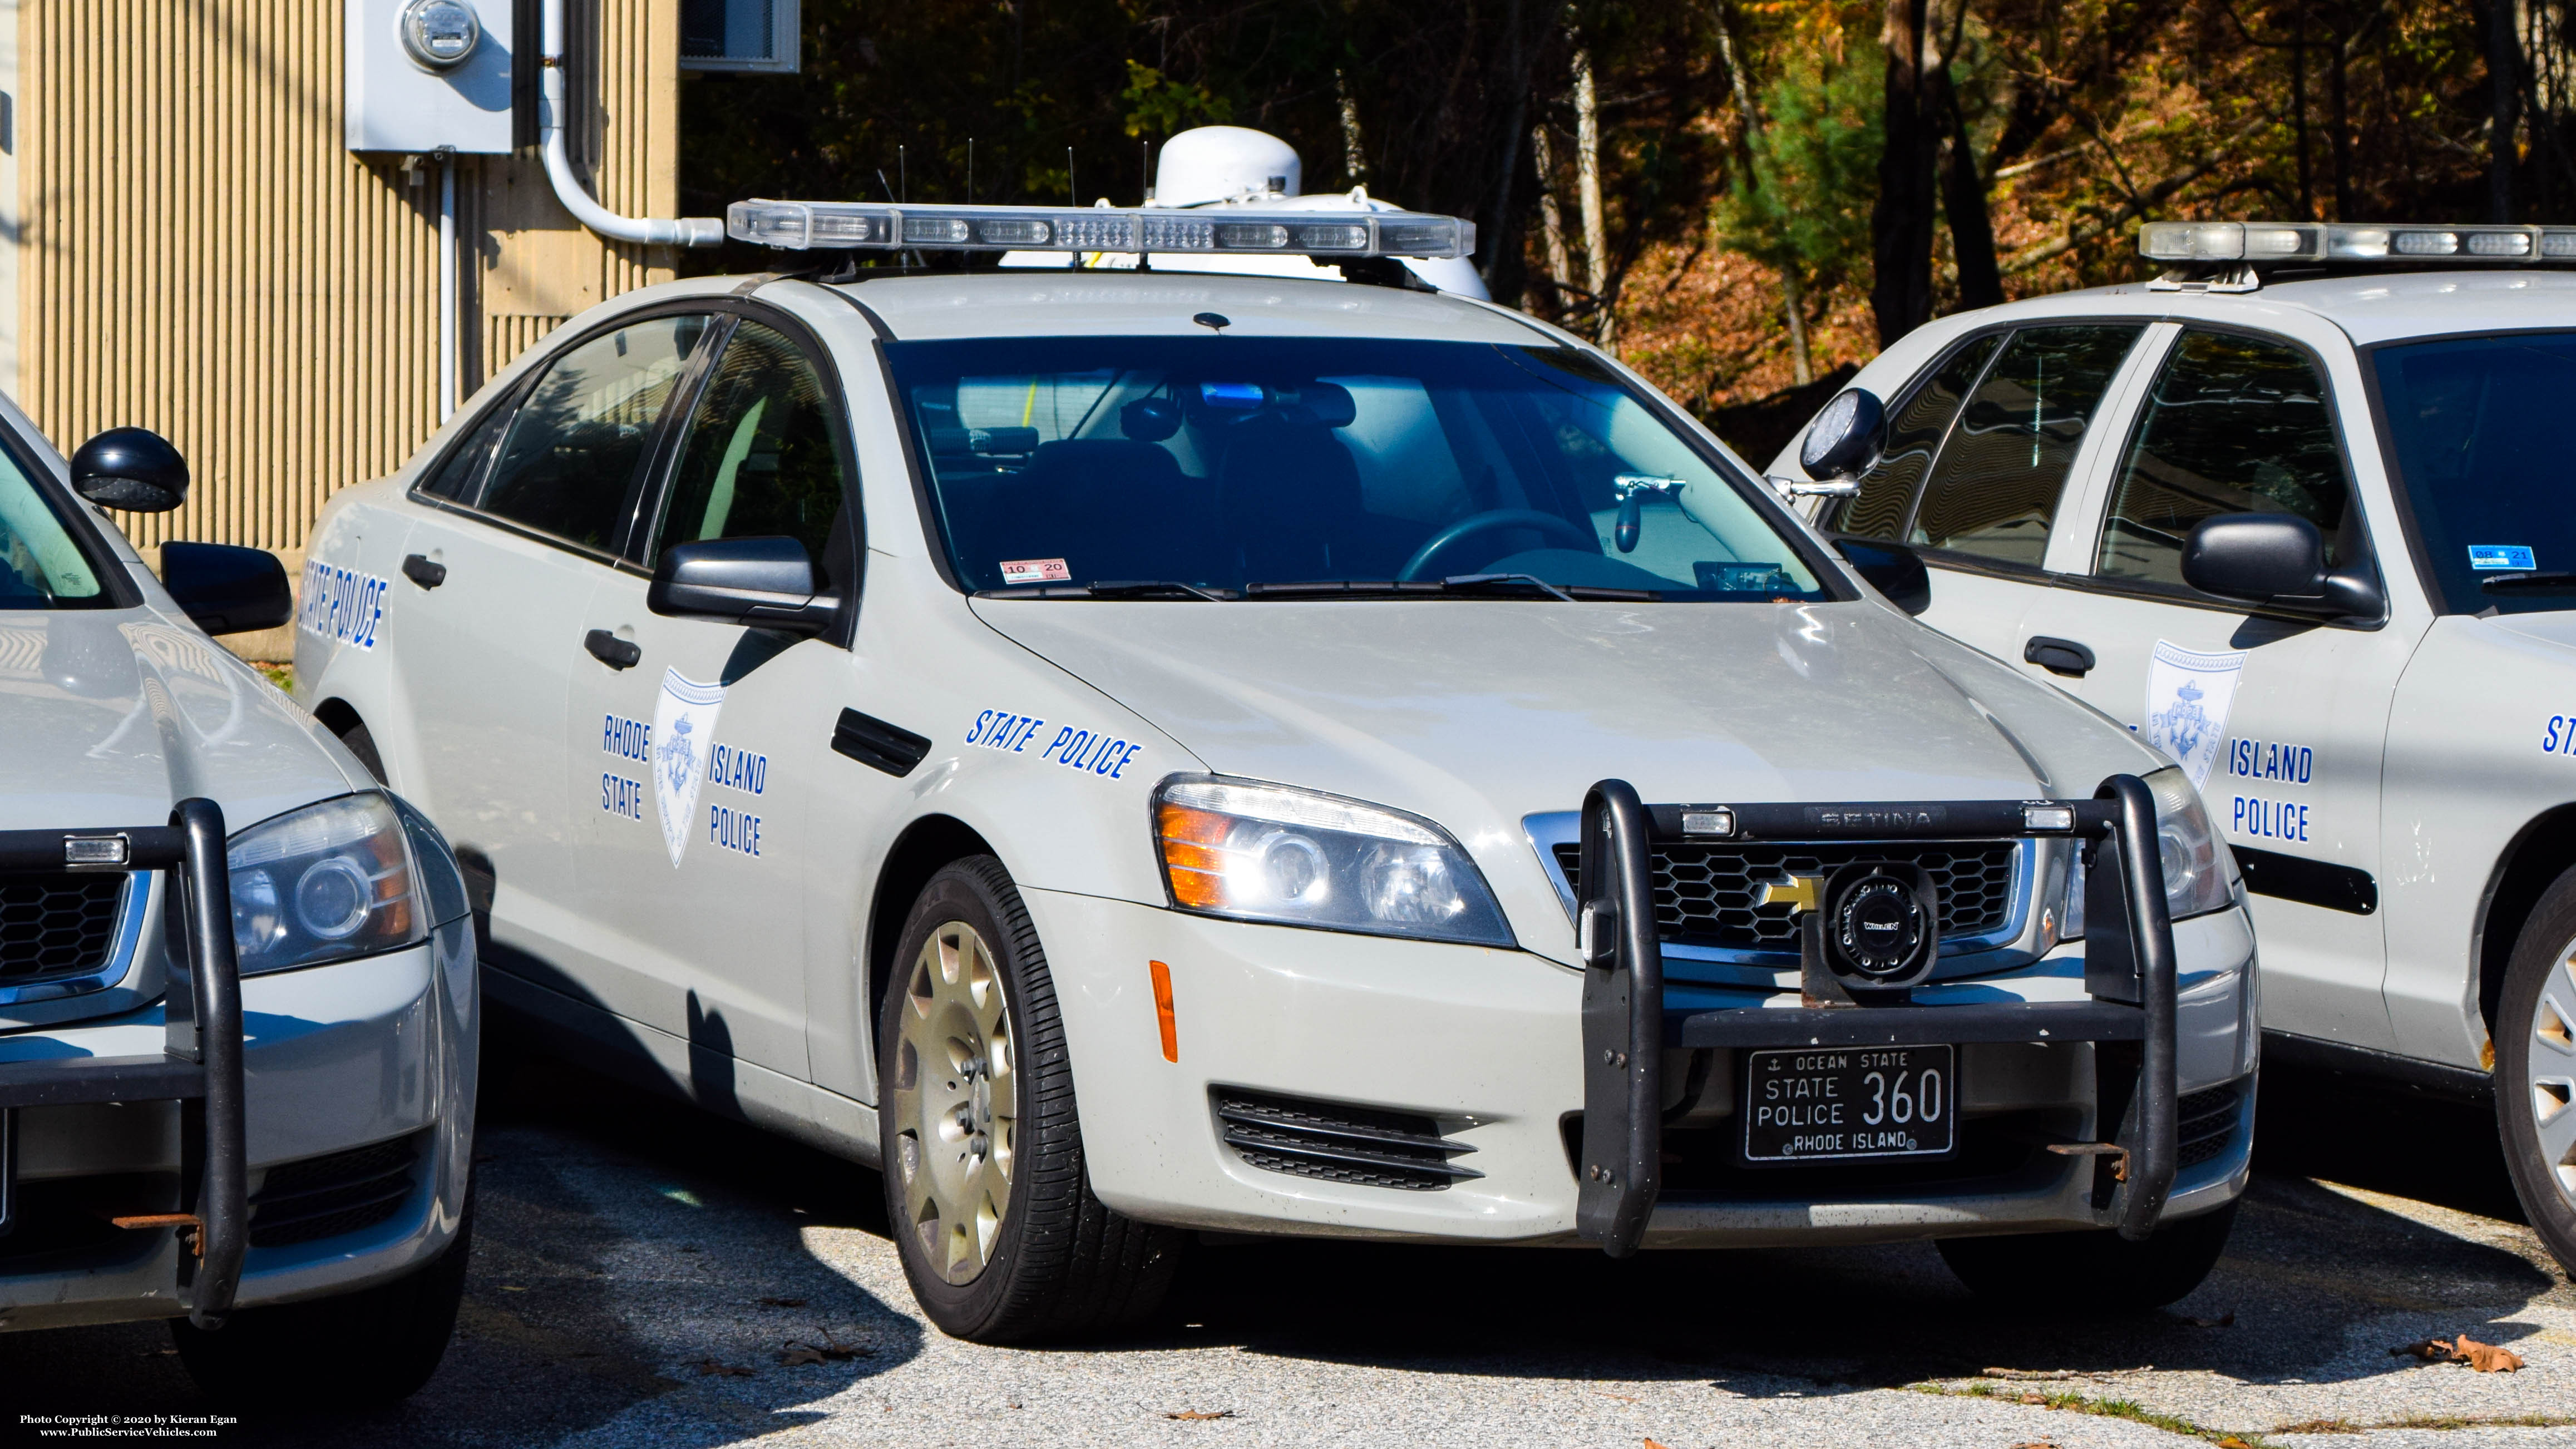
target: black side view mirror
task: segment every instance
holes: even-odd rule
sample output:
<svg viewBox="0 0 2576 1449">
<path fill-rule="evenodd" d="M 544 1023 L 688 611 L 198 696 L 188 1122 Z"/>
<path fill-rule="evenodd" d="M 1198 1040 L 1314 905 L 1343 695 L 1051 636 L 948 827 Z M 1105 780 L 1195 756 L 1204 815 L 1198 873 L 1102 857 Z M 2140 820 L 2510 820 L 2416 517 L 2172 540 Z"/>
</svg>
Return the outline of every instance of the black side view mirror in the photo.
<svg viewBox="0 0 2576 1449">
<path fill-rule="evenodd" d="M 173 542 L 161 547 L 161 579 L 166 590 L 190 618 L 210 634 L 221 635 L 279 627 L 292 620 L 294 605 L 286 574 L 278 558 L 265 550 L 220 544 Z"/>
<path fill-rule="evenodd" d="M 2313 522 L 2295 515 L 2272 513 L 2238 513 L 2211 516 L 2194 526 L 2186 537 L 2179 566 L 2184 580 L 2190 587 L 2219 597 L 2317 615 L 2378 617 L 2386 602 L 2375 573 L 2367 564 L 2328 571 L 2322 535 Z"/>
<path fill-rule="evenodd" d="M 1927 569 L 1917 554 L 1902 544 L 1847 538 L 1835 541 L 1835 547 L 1858 574 L 1909 615 L 1918 616 L 1927 610 L 1931 601 L 1931 585 Z"/>
<path fill-rule="evenodd" d="M 708 540 L 676 545 L 663 549 L 647 594 L 648 609 L 659 615 L 728 621 L 793 634 L 818 634 L 829 628 L 838 615 L 840 599 L 817 592 L 812 560 L 800 542 L 787 536 Z"/>
<path fill-rule="evenodd" d="M 1851 388 L 1837 395 L 1813 418 L 1800 448 L 1800 465 L 1810 478 L 1821 481 L 1855 478 L 1877 461 L 1883 447 L 1885 420 L 1883 403 L 1867 389 Z"/>
<path fill-rule="evenodd" d="M 71 459 L 71 481 L 78 495 L 101 506 L 136 512 L 159 512 L 177 509 L 185 500 L 189 483 L 186 463 L 176 448 L 157 434 L 143 428 L 123 427 L 103 431 L 82 444 Z"/>
</svg>

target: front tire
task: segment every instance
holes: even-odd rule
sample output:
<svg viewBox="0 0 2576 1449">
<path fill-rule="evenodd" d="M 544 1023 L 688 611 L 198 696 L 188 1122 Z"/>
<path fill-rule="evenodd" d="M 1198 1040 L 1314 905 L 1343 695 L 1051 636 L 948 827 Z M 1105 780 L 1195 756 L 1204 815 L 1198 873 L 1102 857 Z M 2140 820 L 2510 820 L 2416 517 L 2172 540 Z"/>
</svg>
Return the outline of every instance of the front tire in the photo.
<svg viewBox="0 0 2576 1449">
<path fill-rule="evenodd" d="M 2520 934 L 2507 969 L 2494 1032 L 2497 1115 L 2502 1151 L 2528 1222 L 2560 1263 L 2576 1273 L 2576 963 L 2576 871 L 2569 871 L 2542 896 Z"/>
<path fill-rule="evenodd" d="M 1042 947 L 1016 889 L 997 859 L 979 855 L 947 865 L 929 880 L 906 921 L 879 1021 L 880 1133 L 888 1214 L 907 1278 L 923 1311 L 944 1333 L 985 1344 L 1115 1331 L 1151 1315 L 1169 1288 L 1183 1242 L 1179 1232 L 1127 1219 L 1102 1204 L 1088 1188 L 1066 1041 Z"/>
<path fill-rule="evenodd" d="M 400 1279 L 332 1298 L 238 1311 L 218 1331 L 199 1330 L 182 1318 L 170 1321 L 175 1347 L 192 1380 L 218 1404 L 258 1408 L 368 1409 L 395 1404 L 419 1390 L 435 1372 L 452 1337 L 471 1256 L 473 1214 L 470 1200 L 455 1238 L 435 1262 Z"/>
<path fill-rule="evenodd" d="M 2072 1316 L 2095 1316 L 2141 1312 L 2178 1301 L 2200 1285 L 2221 1256 L 2238 1208 L 2233 1201 L 2216 1211 L 2161 1226 L 2144 1241 L 2132 1242 L 2109 1230 L 1939 1240 L 1937 1247 L 1952 1272 L 1980 1299 L 2016 1306 L 2043 1307 Z"/>
</svg>

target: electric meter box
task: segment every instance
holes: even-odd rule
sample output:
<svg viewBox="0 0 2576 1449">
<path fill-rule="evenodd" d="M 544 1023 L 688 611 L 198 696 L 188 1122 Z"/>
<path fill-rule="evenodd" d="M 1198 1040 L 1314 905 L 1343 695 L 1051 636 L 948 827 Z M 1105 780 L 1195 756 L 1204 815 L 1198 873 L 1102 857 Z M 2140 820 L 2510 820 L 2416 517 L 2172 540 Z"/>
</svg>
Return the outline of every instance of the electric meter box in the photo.
<svg viewBox="0 0 2576 1449">
<path fill-rule="evenodd" d="M 345 0 L 345 142 L 350 150 L 426 154 L 445 149 L 460 153 L 507 154 L 513 143 L 513 4 L 538 0 Z"/>
</svg>

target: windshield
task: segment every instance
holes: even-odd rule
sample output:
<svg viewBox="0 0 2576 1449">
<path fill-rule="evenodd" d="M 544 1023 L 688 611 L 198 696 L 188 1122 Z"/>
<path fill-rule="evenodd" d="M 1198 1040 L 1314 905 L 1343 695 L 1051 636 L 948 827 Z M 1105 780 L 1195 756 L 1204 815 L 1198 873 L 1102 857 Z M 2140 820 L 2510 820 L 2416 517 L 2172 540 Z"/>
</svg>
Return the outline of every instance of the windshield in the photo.
<svg viewBox="0 0 2576 1449">
<path fill-rule="evenodd" d="M 2375 351 L 2380 402 L 2427 571 L 2438 583 L 2445 610 L 2462 613 L 2562 610 L 2576 603 L 2576 588 L 2529 575 L 2576 574 L 2576 512 L 2567 507 L 2564 406 L 2576 392 L 2576 333 L 2530 333 L 2388 346 Z"/>
<path fill-rule="evenodd" d="M 1397 341 L 1245 338 L 1085 337 L 902 343 L 888 347 L 956 574 L 973 590 L 1158 582 L 1214 591 L 1336 581 L 1510 587 L 1580 596 L 1587 589 L 1648 591 L 1667 600 L 1814 600 L 1828 596 L 1792 547 L 1718 470 L 1587 356 L 1570 349 Z"/>
<path fill-rule="evenodd" d="M 96 568 L 50 500 L 22 470 L 11 450 L 0 449 L 0 611 L 102 606 L 110 602 Z"/>
</svg>

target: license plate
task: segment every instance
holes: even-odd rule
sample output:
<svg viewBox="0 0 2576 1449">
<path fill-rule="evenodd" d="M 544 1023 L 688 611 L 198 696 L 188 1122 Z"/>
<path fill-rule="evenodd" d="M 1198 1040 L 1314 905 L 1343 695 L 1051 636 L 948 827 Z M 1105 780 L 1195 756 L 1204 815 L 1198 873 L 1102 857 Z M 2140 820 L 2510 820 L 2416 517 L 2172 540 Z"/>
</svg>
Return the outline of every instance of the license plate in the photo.
<svg viewBox="0 0 2576 1449">
<path fill-rule="evenodd" d="M 1749 1052 L 1741 1104 L 1744 1161 L 1755 1164 L 1785 1164 L 1811 1161 L 1938 1157 L 1952 1153 L 1956 1144 L 1955 1047 L 1946 1044 L 1859 1048 L 1761 1050 Z"/>
</svg>

